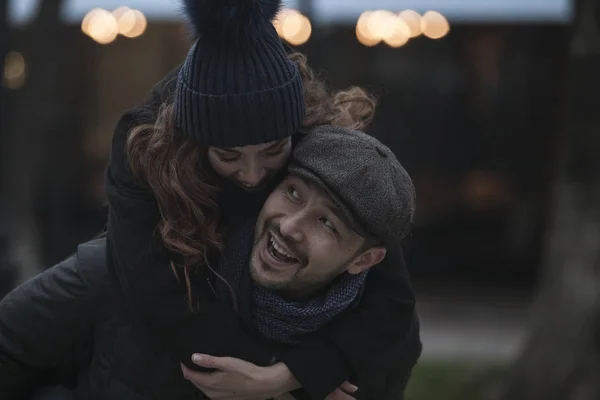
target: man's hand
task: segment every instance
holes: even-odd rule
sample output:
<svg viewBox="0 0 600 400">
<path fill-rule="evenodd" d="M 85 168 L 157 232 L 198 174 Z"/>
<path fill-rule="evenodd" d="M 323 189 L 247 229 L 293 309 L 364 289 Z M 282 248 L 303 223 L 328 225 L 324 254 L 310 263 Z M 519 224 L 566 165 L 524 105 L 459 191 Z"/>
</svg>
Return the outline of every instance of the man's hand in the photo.
<svg viewBox="0 0 600 400">
<path fill-rule="evenodd" d="M 215 369 L 218 371 L 205 373 L 193 371 L 182 365 L 183 376 L 193 384 L 212 400 L 263 400 L 276 397 L 299 388 L 299 384 L 284 363 L 280 363 L 267 367 L 261 367 L 243 360 L 229 357 L 216 357 L 205 355 L 194 354 L 191 359 L 195 364 L 207 368 Z"/>
</svg>

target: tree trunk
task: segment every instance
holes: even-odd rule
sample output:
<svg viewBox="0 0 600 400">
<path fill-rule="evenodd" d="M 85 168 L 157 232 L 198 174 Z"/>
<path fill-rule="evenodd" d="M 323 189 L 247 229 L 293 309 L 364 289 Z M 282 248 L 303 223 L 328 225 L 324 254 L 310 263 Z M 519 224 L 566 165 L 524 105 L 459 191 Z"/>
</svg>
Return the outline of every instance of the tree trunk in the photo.
<svg viewBox="0 0 600 400">
<path fill-rule="evenodd" d="M 600 82 L 598 78 L 600 59 L 595 41 L 597 36 L 596 24 L 589 25 L 590 8 L 594 5 L 593 0 L 578 2 L 578 19 L 571 42 L 571 54 L 567 67 L 564 126 L 558 140 L 558 159 L 553 198 L 551 221 L 544 254 L 545 268 L 533 307 L 528 339 L 502 391 L 500 398 L 508 400 L 595 400 L 600 398 L 600 234 L 600 113 L 597 108 L 600 103 Z"/>
</svg>

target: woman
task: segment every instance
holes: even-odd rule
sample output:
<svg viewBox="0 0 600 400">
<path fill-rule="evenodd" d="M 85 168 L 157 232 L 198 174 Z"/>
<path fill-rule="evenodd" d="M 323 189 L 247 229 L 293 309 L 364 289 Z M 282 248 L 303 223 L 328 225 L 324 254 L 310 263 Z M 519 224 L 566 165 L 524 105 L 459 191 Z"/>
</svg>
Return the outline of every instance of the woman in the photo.
<svg viewBox="0 0 600 400">
<path fill-rule="evenodd" d="M 302 138 L 301 132 L 315 125 L 334 124 L 359 129 L 371 122 L 374 101 L 359 88 L 331 95 L 312 73 L 301 54 L 287 54 L 271 23 L 280 1 L 219 1 L 197 2 L 185 1 L 186 11 L 195 29 L 196 40 L 182 67 L 174 71 L 156 86 L 148 103 L 124 114 L 116 129 L 107 177 L 110 212 L 108 228 L 108 258 L 139 321 L 156 342 L 190 368 L 193 352 L 240 358 L 266 366 L 271 356 L 237 319 L 236 313 L 216 301 L 212 269 L 222 248 L 222 238 L 230 225 L 258 211 L 266 195 L 282 175 L 294 143 Z M 378 358 L 392 346 L 398 345 L 407 334 L 414 310 L 414 299 L 400 256 L 396 255 L 369 278 L 361 305 L 336 321 L 326 331 L 281 355 L 279 359 L 312 398 L 323 399 L 354 372 L 361 382 L 385 381 L 377 376 Z"/>
</svg>

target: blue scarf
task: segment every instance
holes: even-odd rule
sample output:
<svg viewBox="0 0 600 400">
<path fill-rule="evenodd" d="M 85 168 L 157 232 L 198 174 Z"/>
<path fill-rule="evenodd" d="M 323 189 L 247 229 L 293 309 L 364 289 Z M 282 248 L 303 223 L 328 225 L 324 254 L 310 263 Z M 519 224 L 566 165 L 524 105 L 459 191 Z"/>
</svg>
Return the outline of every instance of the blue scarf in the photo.
<svg viewBox="0 0 600 400">
<path fill-rule="evenodd" d="M 229 283 L 229 288 L 221 279 L 217 279 L 217 292 L 220 300 L 232 299 L 231 290 L 235 295 L 235 300 L 241 313 L 246 309 L 253 326 L 263 337 L 284 344 L 298 344 L 306 335 L 317 331 L 342 312 L 350 307 L 361 291 L 367 276 L 367 271 L 354 275 L 344 273 L 337 278 L 320 294 L 304 302 L 289 301 L 280 296 L 277 292 L 260 287 L 252 282 L 249 272 L 249 262 L 254 240 L 254 230 L 256 219 L 252 219 L 230 230 L 227 236 L 224 253 L 220 259 L 217 273 Z"/>
</svg>

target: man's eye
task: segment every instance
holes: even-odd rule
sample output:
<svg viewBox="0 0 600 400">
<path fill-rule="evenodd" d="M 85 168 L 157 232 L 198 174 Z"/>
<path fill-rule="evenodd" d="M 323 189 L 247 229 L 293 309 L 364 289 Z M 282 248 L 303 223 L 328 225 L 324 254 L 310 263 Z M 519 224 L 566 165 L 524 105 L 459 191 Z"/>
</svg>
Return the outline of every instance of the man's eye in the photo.
<svg viewBox="0 0 600 400">
<path fill-rule="evenodd" d="M 335 233 L 337 233 L 338 232 L 333 224 L 329 219 L 325 218 L 321 218 L 321 222 L 330 230 Z"/>
<path fill-rule="evenodd" d="M 299 199 L 299 194 L 296 188 L 292 186 L 290 186 L 288 190 L 288 192 L 293 198 L 298 199 Z"/>
</svg>

